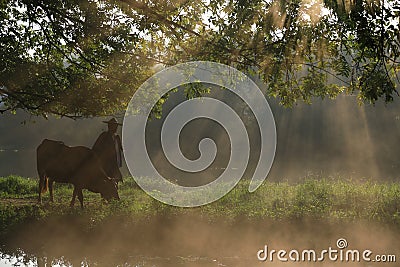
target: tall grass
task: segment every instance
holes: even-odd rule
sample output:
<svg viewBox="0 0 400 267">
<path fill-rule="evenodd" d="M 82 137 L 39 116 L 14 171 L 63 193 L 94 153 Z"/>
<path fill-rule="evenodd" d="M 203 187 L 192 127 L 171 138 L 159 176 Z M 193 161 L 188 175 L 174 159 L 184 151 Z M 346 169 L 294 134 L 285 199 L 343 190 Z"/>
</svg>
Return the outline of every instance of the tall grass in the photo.
<svg viewBox="0 0 400 267">
<path fill-rule="evenodd" d="M 37 183 L 36 181 L 30 178 L 24 178 L 19 176 L 11 175 L 11 176 L 0 178 L 0 192 L 1 196 L 28 196 L 36 193 L 38 188 Z"/>
<path fill-rule="evenodd" d="M 44 197 L 44 204 L 40 205 L 36 203 L 37 196 L 38 180 L 14 176 L 0 178 L 0 230 L 5 230 L 10 226 L 25 220 L 47 218 L 57 216 L 82 216 L 88 219 L 88 226 L 97 224 L 103 220 L 115 216 L 120 216 L 134 220 L 156 216 L 170 216 L 188 214 L 196 214 L 212 220 L 214 218 L 223 218 L 234 221 L 238 218 L 256 219 L 283 219 L 306 218 L 338 220 L 366 220 L 383 222 L 400 225 L 400 184 L 392 182 L 360 181 L 329 178 L 308 178 L 294 184 L 283 182 L 278 183 L 266 182 L 254 193 L 247 192 L 249 181 L 242 181 L 229 193 L 218 201 L 208 205 L 192 209 L 172 207 L 161 203 L 153 199 L 141 190 L 131 177 L 127 177 L 119 189 L 121 200 L 107 204 L 102 201 L 99 194 L 84 191 L 84 199 L 85 209 L 81 210 L 78 205 L 73 209 L 69 208 L 69 202 L 72 196 L 72 186 L 55 184 L 55 203 L 48 203 L 48 193 Z M 28 202 L 14 202 L 18 199 L 31 200 Z"/>
</svg>

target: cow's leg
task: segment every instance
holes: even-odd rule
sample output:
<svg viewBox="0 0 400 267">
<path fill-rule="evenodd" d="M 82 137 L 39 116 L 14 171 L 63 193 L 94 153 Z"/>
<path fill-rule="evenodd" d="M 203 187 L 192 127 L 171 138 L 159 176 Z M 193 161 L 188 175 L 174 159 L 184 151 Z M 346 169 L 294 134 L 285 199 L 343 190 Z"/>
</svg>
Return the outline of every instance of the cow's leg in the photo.
<svg viewBox="0 0 400 267">
<path fill-rule="evenodd" d="M 82 210 L 83 208 L 83 196 L 82 189 L 79 189 L 78 192 L 78 198 L 80 202 Z"/>
<path fill-rule="evenodd" d="M 73 207 L 75 202 L 75 199 L 77 195 L 78 190 L 76 186 L 74 186 L 73 195 L 70 205 L 70 207 Z"/>
<path fill-rule="evenodd" d="M 49 178 L 49 183 L 48 188 L 49 186 L 50 200 L 52 202 L 54 202 L 53 193 L 53 183 L 54 181 L 50 179 Z"/>
<path fill-rule="evenodd" d="M 42 184 L 42 179 L 45 179 L 41 177 L 43 176 L 40 176 L 39 185 L 39 192 L 38 201 L 41 205 L 42 203 L 42 196 L 41 196 L 43 188 L 41 187 L 43 187 Z"/>
<path fill-rule="evenodd" d="M 47 191 L 48 183 L 48 179 L 45 175 L 44 173 L 39 173 L 39 198 L 38 198 L 40 205 L 42 202 L 42 194 L 46 192 Z"/>
</svg>

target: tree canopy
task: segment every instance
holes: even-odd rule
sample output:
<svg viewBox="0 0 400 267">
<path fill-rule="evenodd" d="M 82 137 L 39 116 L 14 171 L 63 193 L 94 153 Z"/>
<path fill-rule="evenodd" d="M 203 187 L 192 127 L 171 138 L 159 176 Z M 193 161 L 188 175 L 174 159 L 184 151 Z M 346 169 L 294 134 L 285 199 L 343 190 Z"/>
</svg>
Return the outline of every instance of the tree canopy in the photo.
<svg viewBox="0 0 400 267">
<path fill-rule="evenodd" d="M 131 97 L 140 84 L 150 76 L 158 65 L 167 66 L 192 60 L 206 60 L 224 63 L 252 75 L 258 75 L 266 84 L 266 95 L 279 98 L 282 104 L 290 106 L 297 101 L 311 102 L 312 97 L 334 97 L 343 92 L 357 95 L 360 101 L 374 102 L 380 99 L 391 102 L 398 93 L 400 52 L 400 5 L 397 0 L 288 0 L 227 0 L 221 1 L 199 0 L 40 0 L 0 0 L 0 112 L 13 111 L 23 109 L 37 115 L 53 114 L 75 118 L 111 114 L 126 107 Z M 202 89 L 196 85 L 187 90 L 188 97 L 199 95 Z"/>
</svg>

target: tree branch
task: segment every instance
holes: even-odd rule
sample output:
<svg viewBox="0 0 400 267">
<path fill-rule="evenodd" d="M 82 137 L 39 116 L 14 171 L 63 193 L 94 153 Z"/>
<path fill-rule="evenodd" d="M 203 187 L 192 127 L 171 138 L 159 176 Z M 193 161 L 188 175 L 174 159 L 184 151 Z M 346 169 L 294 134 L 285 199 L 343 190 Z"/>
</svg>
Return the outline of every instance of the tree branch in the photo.
<svg viewBox="0 0 400 267">
<path fill-rule="evenodd" d="M 158 13 L 153 9 L 149 7 L 145 4 L 134 0 L 120 0 L 118 1 L 124 3 L 130 6 L 136 10 L 140 10 L 146 15 L 152 16 L 157 20 L 181 29 L 188 33 L 190 33 L 196 36 L 200 37 L 200 34 L 180 24 L 168 19 L 164 16 Z"/>
</svg>

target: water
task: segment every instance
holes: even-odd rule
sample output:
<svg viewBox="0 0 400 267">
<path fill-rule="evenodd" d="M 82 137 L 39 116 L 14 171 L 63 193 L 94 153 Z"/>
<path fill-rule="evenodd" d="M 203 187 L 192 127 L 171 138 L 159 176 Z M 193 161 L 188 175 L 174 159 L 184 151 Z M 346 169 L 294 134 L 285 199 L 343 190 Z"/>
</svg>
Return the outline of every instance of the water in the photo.
<svg viewBox="0 0 400 267">
<path fill-rule="evenodd" d="M 271 220 L 251 221 L 238 219 L 229 223 L 224 220 L 208 220 L 183 215 L 172 218 L 152 218 L 142 222 L 123 222 L 120 218 L 116 218 L 89 231 L 82 229 L 82 224 L 77 223 L 78 218 L 64 217 L 57 221 L 35 224 L 31 222 L 20 228 L 12 231 L 11 236 L 0 240 L 0 266 L 36 266 L 40 267 L 57 266 L 91 266 L 177 267 L 181 266 L 188 267 L 254 267 L 263 266 L 284 267 L 291 266 L 322 267 L 341 266 L 364 267 L 397 267 L 400 260 L 400 242 L 398 238 L 400 230 L 398 226 L 367 222 L 333 222 L 321 220 L 301 220 L 279 221 Z M 371 250 L 374 255 L 394 254 L 397 262 L 383 263 L 354 262 L 350 263 L 330 261 L 326 258 L 319 262 L 281 262 L 277 260 L 262 262 L 257 259 L 257 252 L 267 244 L 269 249 L 290 251 L 294 249 L 299 251 L 312 249 L 319 252 L 330 247 L 337 249 L 337 241 L 341 238 L 345 238 L 348 245 L 345 250 Z"/>
<path fill-rule="evenodd" d="M 20 249 L 17 255 L 11 255 L 0 252 L 0 267 L 7 267 L 23 266 L 32 267 L 36 266 L 40 267 L 49 266 L 60 267 L 83 266 L 126 266 L 145 267 L 149 266 L 156 267 L 163 267 L 161 266 L 169 267 L 176 266 L 201 267 L 236 266 L 249 266 L 249 264 L 256 264 L 255 260 L 245 259 L 241 259 L 238 257 L 227 257 L 219 259 L 215 259 L 202 256 L 195 256 L 191 255 L 185 256 L 161 257 L 152 257 L 141 255 L 135 255 L 129 256 L 127 260 L 123 261 L 114 259 L 106 262 L 98 262 L 87 259 L 78 260 L 78 259 L 73 260 L 62 257 L 58 258 L 29 256 Z"/>
<path fill-rule="evenodd" d="M 0 266 L 5 267 L 24 266 L 30 266 L 28 267 L 38 266 L 38 262 L 37 259 L 27 259 L 23 253 L 19 256 L 15 256 L 7 254 L 0 252 Z"/>
</svg>

